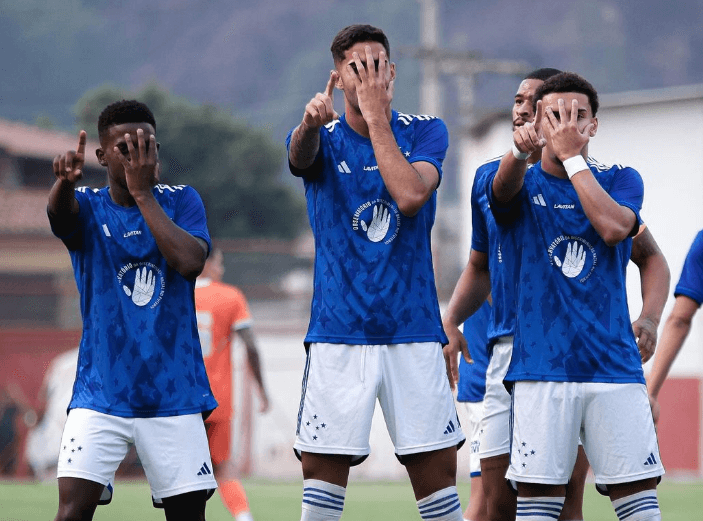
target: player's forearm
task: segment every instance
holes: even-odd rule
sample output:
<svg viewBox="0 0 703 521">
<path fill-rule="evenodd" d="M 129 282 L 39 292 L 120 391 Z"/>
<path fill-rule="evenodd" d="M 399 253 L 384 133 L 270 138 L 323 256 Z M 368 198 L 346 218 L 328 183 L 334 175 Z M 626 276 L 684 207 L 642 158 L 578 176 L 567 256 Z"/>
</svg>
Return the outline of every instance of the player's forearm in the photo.
<svg viewBox="0 0 703 521">
<path fill-rule="evenodd" d="M 206 251 L 197 239 L 177 225 L 168 217 L 151 192 L 135 196 L 134 198 L 146 223 L 155 239 L 158 248 L 170 267 L 174 269 L 187 279 L 195 279 L 202 271 L 206 258 Z"/>
<path fill-rule="evenodd" d="M 50 191 L 48 200 L 47 211 L 52 220 L 60 221 L 61 219 L 73 217 L 78 214 L 79 206 L 75 196 L 75 184 L 64 179 L 57 179 L 52 187 Z"/>
<path fill-rule="evenodd" d="M 457 327 L 465 321 L 477 311 L 488 297 L 491 288 L 490 281 L 490 275 L 487 269 L 483 269 L 470 260 L 466 267 L 463 271 L 457 283 L 443 317 L 443 323 Z"/>
<path fill-rule="evenodd" d="M 436 176 L 424 175 L 408 162 L 400 150 L 393 134 L 388 118 L 379 118 L 367 121 L 369 133 L 380 174 L 391 196 L 398 206 L 399 211 L 404 215 L 410 217 L 416 215 L 431 196 L 438 184 L 438 174 L 433 167 Z"/>
<path fill-rule="evenodd" d="M 636 223 L 636 217 L 633 211 L 615 202 L 601 186 L 589 171 L 582 171 L 570 178 L 577 193 L 585 214 L 596 231 L 608 246 L 614 246 L 629 236 Z"/>
<path fill-rule="evenodd" d="M 308 127 L 305 123 L 301 123 L 292 133 L 289 150 L 289 162 L 296 168 L 302 170 L 308 168 L 313 164 L 320 147 L 320 136 L 318 128 Z"/>
<path fill-rule="evenodd" d="M 670 287 L 670 273 L 668 264 L 660 250 L 658 252 L 647 257 L 644 262 L 638 265 L 640 272 L 642 298 L 643 302 L 640 318 L 645 318 L 652 321 L 655 325 L 659 325 L 663 311 L 667 301 Z"/>
<path fill-rule="evenodd" d="M 679 317 L 672 315 L 666 321 L 659 347 L 656 354 L 651 372 L 647 377 L 647 381 L 648 393 L 654 397 L 657 398 L 673 364 L 690 330 L 691 325 L 691 321 L 683 320 Z"/>
<path fill-rule="evenodd" d="M 493 196 L 498 203 L 508 203 L 516 196 L 523 186 L 524 178 L 527 168 L 527 162 L 523 160 L 518 160 L 513 154 L 511 151 L 504 155 L 500 162 L 498 170 L 493 180 L 492 188 Z"/>
</svg>

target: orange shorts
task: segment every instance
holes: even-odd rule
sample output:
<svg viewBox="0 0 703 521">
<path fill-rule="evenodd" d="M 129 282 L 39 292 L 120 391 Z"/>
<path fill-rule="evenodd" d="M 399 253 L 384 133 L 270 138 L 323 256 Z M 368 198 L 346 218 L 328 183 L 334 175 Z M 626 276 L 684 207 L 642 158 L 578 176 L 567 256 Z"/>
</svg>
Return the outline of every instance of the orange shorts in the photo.
<svg viewBox="0 0 703 521">
<path fill-rule="evenodd" d="M 212 463 L 216 466 L 229 460 L 231 449 L 231 438 L 232 432 L 231 420 L 225 421 L 205 421 L 205 426 L 211 454 Z"/>
</svg>

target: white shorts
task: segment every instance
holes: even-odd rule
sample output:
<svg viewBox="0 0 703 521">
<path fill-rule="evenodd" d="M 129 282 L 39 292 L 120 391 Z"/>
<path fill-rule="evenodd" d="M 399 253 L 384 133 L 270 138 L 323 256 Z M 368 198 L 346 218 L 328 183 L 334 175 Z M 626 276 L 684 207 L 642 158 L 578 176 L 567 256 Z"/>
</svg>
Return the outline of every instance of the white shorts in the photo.
<svg viewBox="0 0 703 521">
<path fill-rule="evenodd" d="M 377 398 L 380 404 L 396 454 L 402 462 L 402 456 L 460 445 L 465 439 L 459 421 L 446 374 L 441 344 L 433 342 L 389 345 L 354 345 L 313 343 L 308 347 L 295 445 L 296 453 L 302 452 L 353 455 L 352 464 L 358 464 L 370 454 L 369 439 L 372 419 Z"/>
<path fill-rule="evenodd" d="M 481 477 L 480 456 L 480 426 L 483 410 L 483 402 L 463 402 L 462 404 L 467 412 L 468 422 L 467 430 L 469 434 L 470 446 L 469 466 L 470 468 L 470 478 Z"/>
<path fill-rule="evenodd" d="M 510 453 L 510 416 L 511 398 L 503 383 L 504 378 L 507 373 L 511 361 L 513 346 L 513 336 L 506 336 L 498 339 L 493 348 L 486 375 L 486 391 L 483 402 L 484 406 L 481 421 L 480 458 L 487 458 Z"/>
<path fill-rule="evenodd" d="M 547 382 L 520 381 L 515 383 L 513 390 L 513 434 L 510 466 L 505 478 L 519 482 L 550 484 L 566 484 L 570 478 L 577 455 L 577 449 L 580 436 L 597 485 L 619 484 L 661 476 L 664 472 L 659 452 L 657 439 L 645 385 L 636 383 L 613 384 L 609 383 Z"/>
<path fill-rule="evenodd" d="M 69 411 L 63 433 L 58 462 L 58 477 L 71 477 L 80 478 L 107 485 L 114 482 L 115 472 L 127 453 L 130 443 L 134 444 L 151 488 L 152 497 L 156 500 L 199 490 L 215 490 L 216 486 L 202 414 L 148 418 L 125 418 L 109 415 L 92 410 L 79 408 Z"/>
</svg>

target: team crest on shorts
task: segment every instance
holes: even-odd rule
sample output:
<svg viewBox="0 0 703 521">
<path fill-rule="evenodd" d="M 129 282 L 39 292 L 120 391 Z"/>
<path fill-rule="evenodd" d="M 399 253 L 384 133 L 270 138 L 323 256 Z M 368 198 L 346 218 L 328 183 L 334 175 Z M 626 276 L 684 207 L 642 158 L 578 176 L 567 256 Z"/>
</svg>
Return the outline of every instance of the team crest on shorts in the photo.
<svg viewBox="0 0 703 521">
<path fill-rule="evenodd" d="M 165 289 L 165 280 L 162 272 L 157 266 L 150 262 L 141 262 L 137 263 L 129 263 L 125 265 L 118 271 L 117 278 L 124 292 L 137 307 L 144 307 L 148 305 L 152 309 L 158 305 L 162 299 Z"/>
<path fill-rule="evenodd" d="M 581 283 L 585 282 L 591 275 L 594 270 L 597 263 L 597 255 L 595 250 L 591 244 L 586 240 L 577 236 L 566 236 L 562 235 L 553 240 L 549 247 L 548 251 L 550 263 L 558 269 L 565 277 L 577 279 Z"/>
<path fill-rule="evenodd" d="M 371 242 L 389 244 L 397 237 L 400 227 L 400 214 L 396 206 L 385 200 L 380 198 L 365 203 L 358 207 L 353 216 L 352 225 L 353 230 L 361 233 Z"/>
</svg>

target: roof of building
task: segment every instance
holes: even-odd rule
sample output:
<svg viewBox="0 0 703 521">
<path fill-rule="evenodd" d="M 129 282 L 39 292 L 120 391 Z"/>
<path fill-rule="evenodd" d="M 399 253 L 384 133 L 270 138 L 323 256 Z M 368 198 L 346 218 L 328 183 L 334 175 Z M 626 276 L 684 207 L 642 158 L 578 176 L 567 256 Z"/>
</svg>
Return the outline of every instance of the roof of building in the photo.
<svg viewBox="0 0 703 521">
<path fill-rule="evenodd" d="M 0 189 L 0 234 L 18 234 L 51 235 L 46 209 L 48 198 L 48 191 L 42 190 L 10 190 Z"/>
<path fill-rule="evenodd" d="M 76 149 L 78 142 L 77 134 L 44 129 L 24 123 L 0 119 L 0 149 L 4 149 L 8 154 L 13 156 L 52 159 L 57 155 Z M 86 146 L 86 163 L 91 166 L 100 168 L 94 150 L 99 147 L 99 142 L 89 139 Z"/>
</svg>

